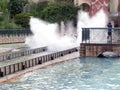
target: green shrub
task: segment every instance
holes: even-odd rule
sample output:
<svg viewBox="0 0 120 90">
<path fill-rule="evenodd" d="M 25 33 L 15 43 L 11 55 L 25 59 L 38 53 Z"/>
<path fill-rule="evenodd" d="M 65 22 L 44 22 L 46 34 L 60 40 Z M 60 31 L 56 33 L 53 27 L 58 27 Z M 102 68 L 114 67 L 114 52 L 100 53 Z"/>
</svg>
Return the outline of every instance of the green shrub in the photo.
<svg viewBox="0 0 120 90">
<path fill-rule="evenodd" d="M 17 25 L 19 25 L 24 28 L 29 28 L 29 23 L 30 15 L 29 14 L 21 13 L 16 15 L 15 14 L 14 20 Z"/>
<path fill-rule="evenodd" d="M 30 14 L 35 17 L 40 17 L 41 16 L 41 12 L 44 11 L 42 10 L 48 6 L 48 2 L 40 2 L 36 3 L 32 3 L 30 6 Z"/>
<path fill-rule="evenodd" d="M 3 21 L 3 16 L 0 16 L 0 22 Z"/>
<path fill-rule="evenodd" d="M 15 15 L 23 12 L 23 8 L 28 2 L 28 0 L 10 0 L 9 5 L 8 3 L 8 8 L 10 12 L 10 17 L 13 18 L 14 18 Z"/>
</svg>

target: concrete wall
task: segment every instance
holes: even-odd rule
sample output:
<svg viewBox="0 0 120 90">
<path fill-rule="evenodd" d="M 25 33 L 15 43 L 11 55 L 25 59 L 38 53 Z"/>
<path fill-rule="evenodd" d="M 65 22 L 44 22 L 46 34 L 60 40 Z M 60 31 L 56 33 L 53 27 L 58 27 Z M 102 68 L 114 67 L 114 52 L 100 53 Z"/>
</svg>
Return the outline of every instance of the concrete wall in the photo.
<svg viewBox="0 0 120 90">
<path fill-rule="evenodd" d="M 88 3 L 86 4 L 90 5 L 91 0 L 74 0 L 75 5 L 80 5 L 84 3 Z"/>
<path fill-rule="evenodd" d="M 68 54 L 75 52 L 79 51 L 78 50 L 77 48 L 73 48 L 71 49 L 62 51 L 53 53 L 46 55 L 38 57 L 28 60 L 21 62 L 23 61 L 15 63 L 7 66 L 7 65 L 3 67 L 0 67 L 0 77 L 4 77 L 5 76 L 19 71 L 24 70 L 28 68 L 32 67 L 36 65 L 40 65 L 41 64 L 55 59 L 56 58 L 61 57 Z"/>
<path fill-rule="evenodd" d="M 8 35 L 10 36 L 6 35 L 0 35 L 0 44 L 4 44 L 15 43 L 21 43 L 25 42 L 25 40 L 28 35 L 24 35 L 20 34 L 22 35 Z"/>
<path fill-rule="evenodd" d="M 119 0 L 110 0 L 110 12 L 114 12 L 112 13 L 117 12 L 118 12 L 118 4 Z M 81 5 L 83 3 L 87 3 L 89 6 L 91 2 L 91 0 L 74 0 L 75 5 Z"/>
<path fill-rule="evenodd" d="M 106 51 L 111 51 L 117 53 L 120 57 L 120 44 L 93 44 L 81 43 L 80 46 L 80 57 L 96 57 L 100 54 Z"/>
<path fill-rule="evenodd" d="M 118 11 L 118 6 L 119 0 L 110 0 L 110 12 L 115 13 L 119 12 Z"/>
</svg>

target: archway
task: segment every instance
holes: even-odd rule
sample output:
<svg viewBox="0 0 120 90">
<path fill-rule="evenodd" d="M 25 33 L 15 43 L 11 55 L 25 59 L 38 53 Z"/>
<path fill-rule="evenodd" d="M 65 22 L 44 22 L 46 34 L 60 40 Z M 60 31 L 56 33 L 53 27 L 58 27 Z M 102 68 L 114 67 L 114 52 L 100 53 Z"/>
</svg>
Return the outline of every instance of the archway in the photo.
<svg viewBox="0 0 120 90">
<path fill-rule="evenodd" d="M 80 6 L 83 11 L 89 12 L 90 8 L 89 4 L 86 3 L 82 3 Z"/>
<path fill-rule="evenodd" d="M 104 57 L 108 58 L 113 57 L 118 57 L 119 56 L 118 53 L 116 53 L 112 51 L 107 51 L 103 52 L 99 54 L 98 55 L 97 57 L 103 58 Z"/>
</svg>

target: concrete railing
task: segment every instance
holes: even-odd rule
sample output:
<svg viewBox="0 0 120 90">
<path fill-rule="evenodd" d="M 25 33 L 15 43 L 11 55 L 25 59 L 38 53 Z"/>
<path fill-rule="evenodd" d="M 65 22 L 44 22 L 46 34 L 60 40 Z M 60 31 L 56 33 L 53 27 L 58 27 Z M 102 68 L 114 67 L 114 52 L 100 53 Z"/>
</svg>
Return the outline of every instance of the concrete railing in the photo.
<svg viewBox="0 0 120 90">
<path fill-rule="evenodd" d="M 16 52 L 11 52 L 0 56 L 0 61 L 8 60 L 19 57 L 23 56 L 27 56 L 28 55 L 42 52 L 47 50 L 47 47 L 42 47 L 40 48 L 30 49 L 18 51 Z"/>
<path fill-rule="evenodd" d="M 45 55 L 38 57 L 23 61 L 19 61 L 15 63 L 13 61 L 13 64 L 8 65 L 10 64 L 1 67 L 0 65 L 0 77 L 4 77 L 4 76 L 12 74 L 19 71 L 24 70 L 31 67 L 42 64 L 43 63 L 53 60 L 56 58 L 61 57 L 65 55 L 70 54 L 74 52 L 77 52 L 79 50 L 77 48 L 74 48 L 66 50 L 53 53 Z"/>
<path fill-rule="evenodd" d="M 18 43 L 24 43 L 27 36 L 28 38 L 28 35 L 18 35 L 20 36 L 16 35 L 12 35 L 8 36 L 6 35 L 2 35 L 4 36 L 0 36 L 0 44 L 5 44 Z"/>
</svg>

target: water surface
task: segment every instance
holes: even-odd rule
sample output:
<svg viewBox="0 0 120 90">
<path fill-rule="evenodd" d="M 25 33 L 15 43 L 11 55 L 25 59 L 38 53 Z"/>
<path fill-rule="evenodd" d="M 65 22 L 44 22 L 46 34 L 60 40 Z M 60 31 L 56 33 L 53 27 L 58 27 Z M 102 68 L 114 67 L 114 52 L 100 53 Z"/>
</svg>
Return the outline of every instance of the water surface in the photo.
<svg viewBox="0 0 120 90">
<path fill-rule="evenodd" d="M 120 58 L 80 58 L 82 59 L 77 59 L 72 61 L 61 63 L 57 65 L 48 67 L 49 68 L 38 70 L 37 72 L 31 73 L 28 74 L 22 77 L 19 81 L 12 83 L 7 84 L 0 86 L 0 89 L 3 90 L 120 90 Z"/>
</svg>

